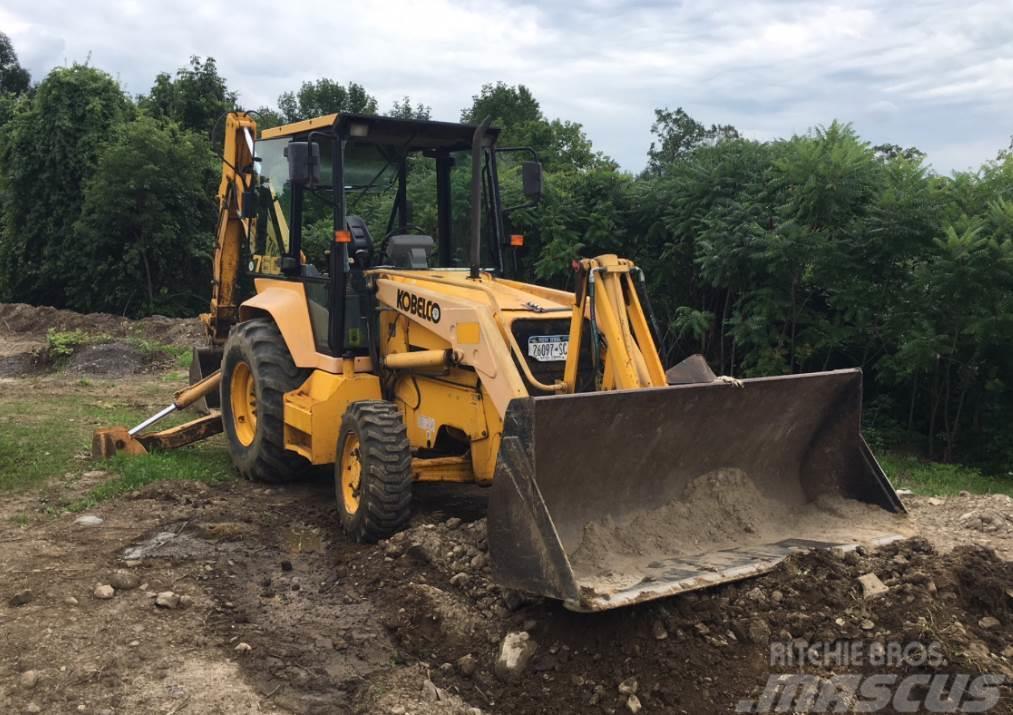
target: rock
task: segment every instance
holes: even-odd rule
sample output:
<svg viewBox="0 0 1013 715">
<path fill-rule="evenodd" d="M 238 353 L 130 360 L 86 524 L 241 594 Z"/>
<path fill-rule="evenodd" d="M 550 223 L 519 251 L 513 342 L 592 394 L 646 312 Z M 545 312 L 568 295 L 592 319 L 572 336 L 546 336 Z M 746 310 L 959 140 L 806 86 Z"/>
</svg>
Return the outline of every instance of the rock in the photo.
<svg viewBox="0 0 1013 715">
<path fill-rule="evenodd" d="M 112 599 L 115 594 L 115 590 L 110 584 L 100 584 L 95 587 L 93 594 L 95 598 L 102 600 Z"/>
<path fill-rule="evenodd" d="M 384 549 L 385 556 L 392 558 L 392 559 L 400 557 L 404 552 L 403 544 L 400 542 L 388 541 Z"/>
<path fill-rule="evenodd" d="M 905 497 L 912 496 L 913 494 L 912 490 L 908 489 L 897 489 L 896 494 L 901 497 Z"/>
<path fill-rule="evenodd" d="M 1003 650 L 1001 654 L 1004 658 L 1013 659 L 1013 645 L 1009 645 L 1011 646 L 1006 646 Z"/>
<path fill-rule="evenodd" d="M 437 702 L 440 698 L 439 690 L 431 680 L 425 679 L 422 686 L 422 694 L 424 699 L 430 702 Z"/>
<path fill-rule="evenodd" d="M 37 685 L 39 678 L 38 672 L 34 670 L 28 670 L 21 673 L 19 681 L 20 687 L 27 689 L 33 689 Z"/>
<path fill-rule="evenodd" d="M 463 572 L 460 572 L 451 577 L 450 581 L 451 585 L 460 586 L 467 582 L 468 578 L 467 574 Z"/>
<path fill-rule="evenodd" d="M 431 563 L 433 559 L 432 555 L 424 545 L 419 543 L 413 543 L 404 551 L 404 555 L 421 565 Z"/>
<path fill-rule="evenodd" d="M 401 705 L 396 705 L 391 707 L 389 711 L 390 715 L 405 715 L 406 711 L 405 707 Z"/>
<path fill-rule="evenodd" d="M 870 572 L 857 577 L 862 589 L 864 599 L 868 599 L 873 598 L 888 592 L 888 588 L 875 573 Z"/>
<path fill-rule="evenodd" d="M 767 621 L 759 618 L 754 618 L 749 621 L 744 634 L 749 641 L 756 644 L 766 644 L 769 639 L 771 631 Z"/>
<path fill-rule="evenodd" d="M 705 623 L 702 622 L 695 624 L 694 629 L 701 635 L 707 636 L 710 632 L 710 629 Z"/>
<path fill-rule="evenodd" d="M 668 633 L 664 625 L 661 620 L 655 620 L 652 625 L 652 634 L 656 640 L 664 640 L 668 638 Z"/>
<path fill-rule="evenodd" d="M 188 595 L 180 595 L 178 604 L 180 608 L 188 608 L 192 605 L 193 601 L 192 597 Z"/>
<path fill-rule="evenodd" d="M 33 592 L 29 589 L 23 589 L 18 591 L 8 600 L 9 606 L 16 607 L 24 605 L 32 601 L 34 597 Z"/>
<path fill-rule="evenodd" d="M 931 506 L 940 506 L 944 504 L 944 500 L 934 497 L 930 497 L 926 502 Z"/>
<path fill-rule="evenodd" d="M 531 639 L 527 632 L 509 632 L 502 641 L 494 669 L 496 675 L 502 680 L 509 682 L 516 682 L 521 676 L 537 649 L 537 643 Z"/>
<path fill-rule="evenodd" d="M 117 570 L 112 573 L 109 579 L 109 583 L 117 590 L 131 590 L 137 588 L 140 584 L 140 578 L 135 572 L 124 570 Z"/>
<path fill-rule="evenodd" d="M 1001 625 L 1001 623 L 997 618 L 990 616 L 985 616 L 978 621 L 978 625 L 983 629 L 990 630 L 997 627 Z"/>
<path fill-rule="evenodd" d="M 82 477 L 89 479 L 96 479 L 104 477 L 108 474 L 105 470 L 92 470 L 83 473 Z"/>
<path fill-rule="evenodd" d="M 41 713 L 41 707 L 34 702 L 31 702 L 26 706 L 25 711 L 27 713 Z"/>
<path fill-rule="evenodd" d="M 92 515 L 82 515 L 77 518 L 74 523 L 86 526 L 96 526 L 102 524 L 104 520 L 98 516 Z"/>
<path fill-rule="evenodd" d="M 618 692 L 622 695 L 634 695 L 638 689 L 638 681 L 636 677 L 631 677 L 619 683 L 618 688 Z"/>
<path fill-rule="evenodd" d="M 783 593 L 778 590 L 774 590 L 771 594 L 771 598 L 774 602 L 779 603 L 783 600 Z"/>
<path fill-rule="evenodd" d="M 69 606 L 77 606 L 79 602 L 74 596 L 68 596 L 64 599 L 64 603 Z"/>
<path fill-rule="evenodd" d="M 456 665 L 459 672 L 466 677 L 471 677 L 477 669 L 477 660 L 473 655 L 469 653 L 457 659 Z"/>
<path fill-rule="evenodd" d="M 639 713 L 642 707 L 641 703 L 638 697 L 634 694 L 630 694 L 626 701 L 626 706 L 629 711 L 634 714 Z"/>
<path fill-rule="evenodd" d="M 971 495 L 969 491 L 965 490 L 961 490 L 959 493 L 960 498 L 961 497 L 970 497 Z"/>
<path fill-rule="evenodd" d="M 475 555 L 471 560 L 470 564 L 473 569 L 480 569 L 485 566 L 487 562 L 487 558 L 485 554 L 480 554 Z"/>
<path fill-rule="evenodd" d="M 452 530 L 456 529 L 462 524 L 462 519 L 455 517 L 450 517 L 445 523 L 447 529 Z"/>
<path fill-rule="evenodd" d="M 532 599 L 522 592 L 511 589 L 502 589 L 501 594 L 501 598 L 505 607 L 510 611 L 515 611 L 526 605 L 532 603 Z"/>
<path fill-rule="evenodd" d="M 869 619 L 863 619 L 860 624 L 861 630 L 871 630 L 875 627 L 875 623 Z"/>
<path fill-rule="evenodd" d="M 174 609 L 178 607 L 180 603 L 180 596 L 171 591 L 164 591 L 157 594 L 155 601 L 155 605 L 158 607 L 168 609 Z"/>
<path fill-rule="evenodd" d="M 243 642 L 239 642 L 234 649 L 236 652 L 241 654 L 250 652 L 252 650 L 252 646 L 247 643 Z"/>
</svg>

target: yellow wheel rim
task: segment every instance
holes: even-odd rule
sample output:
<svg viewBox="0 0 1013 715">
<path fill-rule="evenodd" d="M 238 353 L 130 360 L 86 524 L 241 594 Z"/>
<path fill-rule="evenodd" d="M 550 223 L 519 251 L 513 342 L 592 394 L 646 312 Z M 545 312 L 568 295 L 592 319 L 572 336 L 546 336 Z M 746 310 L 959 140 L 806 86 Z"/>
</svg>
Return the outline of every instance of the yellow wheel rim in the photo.
<svg viewBox="0 0 1013 715">
<path fill-rule="evenodd" d="M 231 405 L 236 436 L 243 446 L 250 446 L 253 442 L 256 435 L 257 425 L 257 416 L 256 383 L 249 365 L 244 362 L 239 362 L 235 367 L 231 375 L 230 389 Z"/>
<path fill-rule="evenodd" d="M 360 498 L 361 478 L 360 443 L 358 436 L 353 433 L 348 433 L 345 439 L 341 459 L 341 490 L 343 507 L 347 513 L 354 514 L 358 511 Z"/>
</svg>

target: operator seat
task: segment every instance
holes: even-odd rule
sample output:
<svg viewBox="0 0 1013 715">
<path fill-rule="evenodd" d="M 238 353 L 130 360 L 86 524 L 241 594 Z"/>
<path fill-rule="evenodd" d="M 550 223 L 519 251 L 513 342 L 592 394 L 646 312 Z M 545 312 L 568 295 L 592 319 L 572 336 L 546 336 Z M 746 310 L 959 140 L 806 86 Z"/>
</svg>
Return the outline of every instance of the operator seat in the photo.
<svg viewBox="0 0 1013 715">
<path fill-rule="evenodd" d="M 365 269 L 371 265 L 374 247 L 372 238 L 365 221 L 362 217 L 355 215 L 347 215 L 346 220 L 346 227 L 351 235 L 351 242 L 349 246 L 349 256 L 353 259 L 356 266 Z"/>
<path fill-rule="evenodd" d="M 433 251 L 436 242 L 430 235 L 393 235 L 388 240 L 385 259 L 397 268 L 408 269 L 427 269 L 429 265 L 429 257 Z"/>
</svg>

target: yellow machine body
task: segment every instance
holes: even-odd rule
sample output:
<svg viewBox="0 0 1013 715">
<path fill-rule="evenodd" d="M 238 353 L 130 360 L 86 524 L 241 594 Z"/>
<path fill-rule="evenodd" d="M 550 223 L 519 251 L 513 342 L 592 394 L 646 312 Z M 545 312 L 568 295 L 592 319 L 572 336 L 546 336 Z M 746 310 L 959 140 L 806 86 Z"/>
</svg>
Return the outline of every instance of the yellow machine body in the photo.
<svg viewBox="0 0 1013 715">
<path fill-rule="evenodd" d="M 237 111 L 227 117 L 211 312 L 203 317 L 211 348 L 194 355 L 193 388 L 175 404 L 132 430 L 99 431 L 95 453 L 176 447 L 224 428 L 236 468 L 248 478 L 279 482 L 297 476 L 305 465 L 334 465 L 339 515 L 346 532 L 360 542 L 384 538 L 403 526 L 409 517 L 412 480 L 489 485 L 488 540 L 493 575 L 501 585 L 562 600 L 574 610 L 602 610 L 751 576 L 771 569 L 793 551 L 882 543 L 903 534 L 903 506 L 861 435 L 861 372 L 854 370 L 740 380 L 715 377 L 700 359 L 665 370 L 641 272 L 631 261 L 609 254 L 576 261 L 573 293 L 504 278 L 502 215 L 497 183 L 495 128 L 355 115 L 330 115 L 263 132 L 264 155 L 254 143 L 255 123 Z M 396 154 L 400 181 L 386 237 L 374 242 L 360 216 L 349 216 L 344 196 L 357 188 L 342 176 L 344 158 L 372 142 Z M 408 149 L 437 162 L 438 242 L 411 223 L 407 197 Z M 301 245 L 301 196 L 318 190 L 332 204 L 335 226 L 325 269 L 307 265 Z M 466 148 L 472 154 L 469 267 L 463 269 L 451 219 L 450 170 Z M 137 432 L 185 402 L 212 410 L 208 417 L 152 436 Z M 498 270 L 482 269 L 482 213 L 500 256 Z M 526 161 L 524 195 L 541 196 L 541 166 Z M 238 302 L 244 250 L 254 295 Z M 288 174 L 280 183 L 273 177 L 280 158 L 283 141 Z M 348 315 L 368 339 L 349 338 Z M 280 208 L 283 194 L 289 202 L 289 222 Z M 221 364 L 221 378 L 204 377 Z"/>
</svg>

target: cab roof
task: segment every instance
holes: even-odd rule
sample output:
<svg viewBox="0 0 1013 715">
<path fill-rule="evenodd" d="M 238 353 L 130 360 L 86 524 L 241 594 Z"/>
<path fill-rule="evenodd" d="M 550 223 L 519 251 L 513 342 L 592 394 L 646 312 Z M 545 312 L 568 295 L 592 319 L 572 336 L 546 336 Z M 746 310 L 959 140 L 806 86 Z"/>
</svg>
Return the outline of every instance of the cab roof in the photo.
<svg viewBox="0 0 1013 715">
<path fill-rule="evenodd" d="M 311 131 L 334 132 L 357 143 L 394 145 L 410 151 L 429 150 L 446 150 L 453 151 L 470 150 L 474 133 L 478 125 L 415 119 L 399 119 L 390 117 L 344 113 L 336 113 L 264 130 L 261 135 L 262 140 L 303 135 Z M 500 130 L 490 126 L 486 131 L 486 144 L 494 144 Z"/>
</svg>

